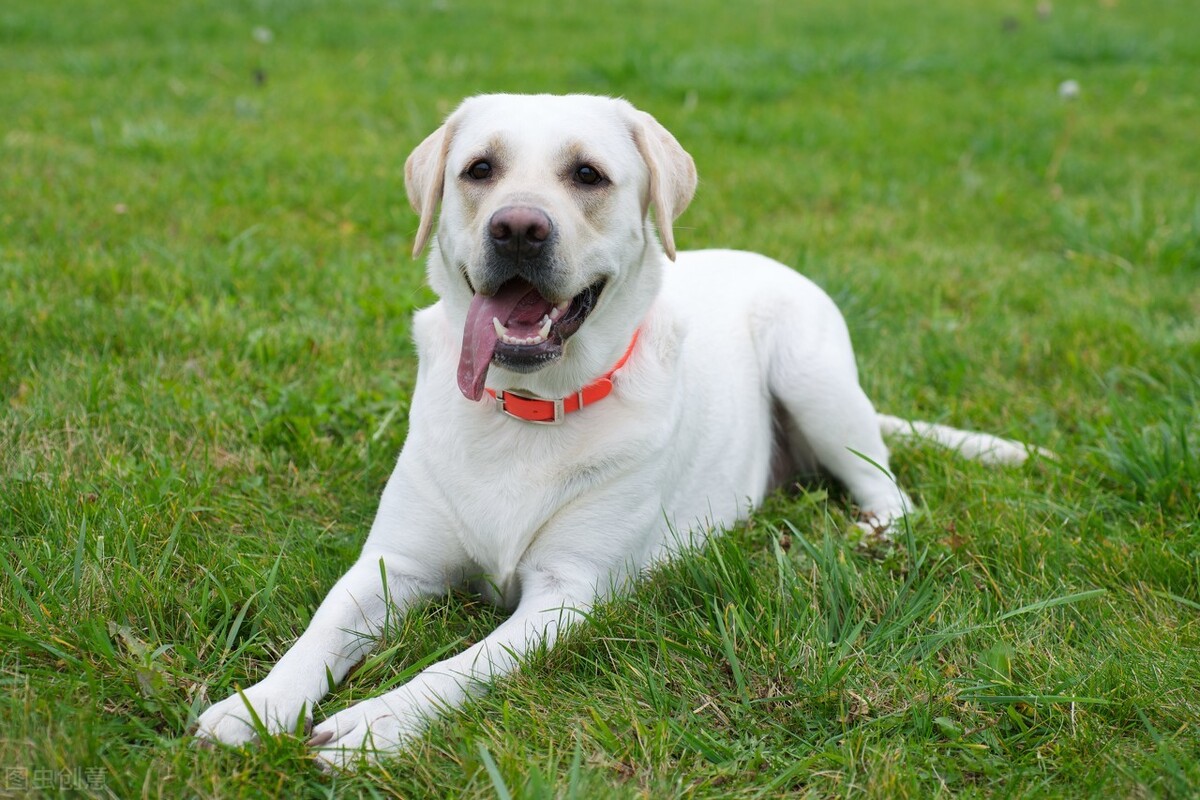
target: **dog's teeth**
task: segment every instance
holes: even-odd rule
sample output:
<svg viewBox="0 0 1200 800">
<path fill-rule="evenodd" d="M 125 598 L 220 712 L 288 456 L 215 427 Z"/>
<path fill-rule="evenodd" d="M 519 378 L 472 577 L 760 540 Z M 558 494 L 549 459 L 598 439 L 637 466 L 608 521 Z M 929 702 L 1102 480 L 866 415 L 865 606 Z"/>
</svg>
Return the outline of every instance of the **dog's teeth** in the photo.
<svg viewBox="0 0 1200 800">
<path fill-rule="evenodd" d="M 567 300 L 555 306 L 547 316 L 553 321 L 557 321 L 567 310 L 569 308 L 571 301 Z"/>
<path fill-rule="evenodd" d="M 505 334 L 500 336 L 500 340 L 506 344 L 527 346 L 540 344 L 546 341 L 546 338 L 538 335 L 527 337 L 516 337 Z"/>
<path fill-rule="evenodd" d="M 504 343 L 512 345 L 521 345 L 525 346 L 543 344 L 547 339 L 552 322 L 548 317 L 544 317 L 542 325 L 538 333 L 527 337 L 518 337 L 510 335 L 507 328 L 500 323 L 497 318 L 493 318 L 493 323 L 499 340 Z"/>
</svg>

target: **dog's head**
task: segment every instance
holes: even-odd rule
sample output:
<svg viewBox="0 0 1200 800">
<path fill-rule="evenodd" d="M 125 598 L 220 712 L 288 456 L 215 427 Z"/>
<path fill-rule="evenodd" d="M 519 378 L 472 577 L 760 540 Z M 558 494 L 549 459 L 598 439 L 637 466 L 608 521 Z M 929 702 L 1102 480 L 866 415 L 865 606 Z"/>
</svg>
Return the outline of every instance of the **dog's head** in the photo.
<svg viewBox="0 0 1200 800">
<path fill-rule="evenodd" d="M 468 99 L 409 156 L 405 169 L 409 200 L 421 217 L 413 257 L 426 246 L 440 205 L 435 248 L 429 260 L 429 281 L 464 328 L 458 382 L 464 396 L 480 399 L 490 365 L 514 380 L 554 365 L 564 386 L 591 379 L 640 320 L 658 287 L 662 256 L 675 257 L 672 221 L 689 203 L 697 181 L 692 159 L 664 127 L 623 100 L 581 95 L 557 96 L 488 95 Z M 648 212 L 652 205 L 661 243 L 656 240 Z"/>
</svg>

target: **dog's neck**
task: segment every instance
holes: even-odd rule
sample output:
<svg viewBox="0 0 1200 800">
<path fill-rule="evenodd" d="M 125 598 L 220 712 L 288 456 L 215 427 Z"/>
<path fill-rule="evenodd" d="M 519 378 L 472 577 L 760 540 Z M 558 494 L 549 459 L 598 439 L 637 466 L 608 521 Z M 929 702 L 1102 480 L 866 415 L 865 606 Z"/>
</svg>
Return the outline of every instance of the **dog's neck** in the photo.
<svg viewBox="0 0 1200 800">
<path fill-rule="evenodd" d="M 518 392 L 501 390 L 486 389 L 487 394 L 498 404 L 498 410 L 512 417 L 528 422 L 544 424 L 561 424 L 567 415 L 600 401 L 609 395 L 614 387 L 613 377 L 627 362 L 633 353 L 638 340 L 640 329 L 635 331 L 623 356 L 602 376 L 569 395 L 559 398 L 532 397 Z"/>
</svg>

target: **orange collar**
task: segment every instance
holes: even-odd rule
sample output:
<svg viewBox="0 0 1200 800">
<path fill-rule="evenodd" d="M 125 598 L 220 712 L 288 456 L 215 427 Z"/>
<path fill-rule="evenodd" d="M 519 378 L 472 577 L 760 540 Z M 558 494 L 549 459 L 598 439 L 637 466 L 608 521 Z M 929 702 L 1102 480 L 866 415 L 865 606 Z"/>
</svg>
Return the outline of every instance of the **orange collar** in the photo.
<svg viewBox="0 0 1200 800">
<path fill-rule="evenodd" d="M 612 376 L 625 365 L 632 353 L 638 339 L 639 329 L 635 331 L 628 348 L 619 361 L 604 375 L 568 397 L 554 400 L 526 396 L 510 391 L 497 391 L 487 388 L 487 393 L 497 400 L 497 410 L 511 417 L 536 424 L 561 425 L 566 414 L 575 412 L 608 396 L 613 388 Z"/>
</svg>

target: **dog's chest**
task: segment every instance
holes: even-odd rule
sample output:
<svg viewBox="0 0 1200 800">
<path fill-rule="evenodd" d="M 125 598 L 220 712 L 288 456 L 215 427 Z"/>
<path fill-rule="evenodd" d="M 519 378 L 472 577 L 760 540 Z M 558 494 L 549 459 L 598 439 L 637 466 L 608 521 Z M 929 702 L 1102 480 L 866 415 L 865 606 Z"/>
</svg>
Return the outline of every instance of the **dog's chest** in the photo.
<svg viewBox="0 0 1200 800">
<path fill-rule="evenodd" d="M 478 568 L 480 577 L 505 593 L 512 585 L 522 560 L 538 536 L 551 527 L 571 524 L 570 515 L 584 512 L 591 493 L 618 472 L 629 468 L 631 448 L 609 438 L 598 448 L 593 437 L 583 436 L 579 431 L 539 429 L 509 418 L 489 415 L 479 425 L 443 426 L 437 430 L 428 467 L 456 523 L 452 533 Z"/>
</svg>

